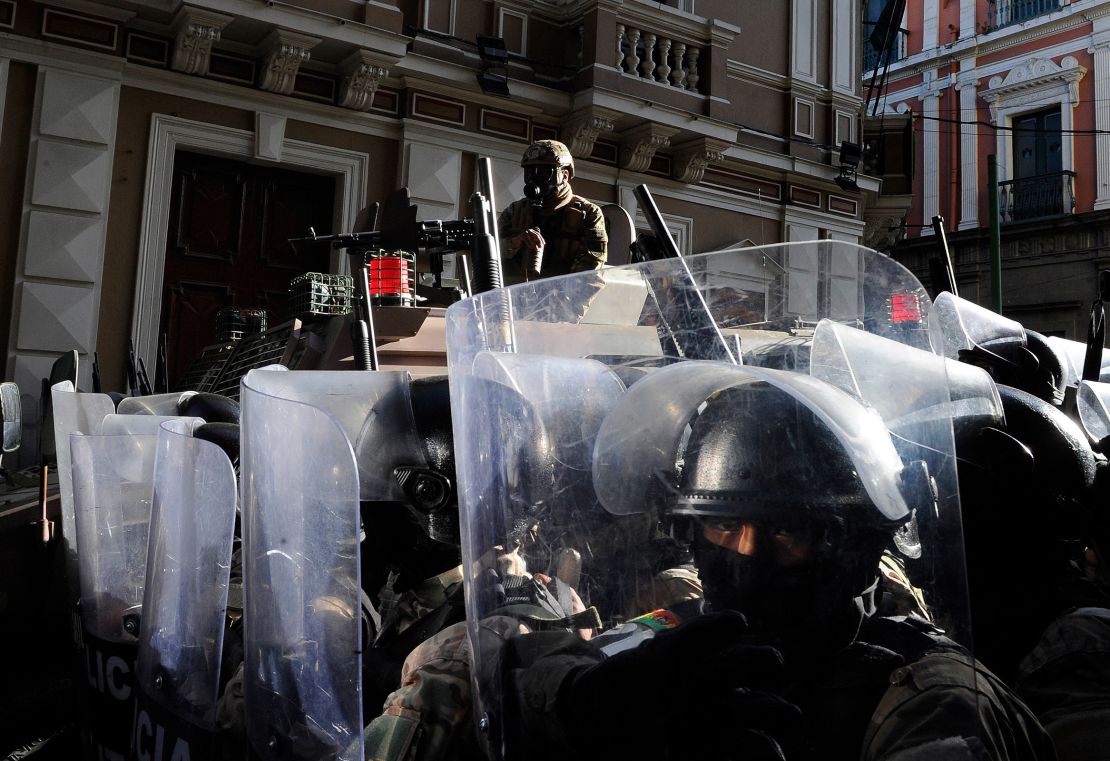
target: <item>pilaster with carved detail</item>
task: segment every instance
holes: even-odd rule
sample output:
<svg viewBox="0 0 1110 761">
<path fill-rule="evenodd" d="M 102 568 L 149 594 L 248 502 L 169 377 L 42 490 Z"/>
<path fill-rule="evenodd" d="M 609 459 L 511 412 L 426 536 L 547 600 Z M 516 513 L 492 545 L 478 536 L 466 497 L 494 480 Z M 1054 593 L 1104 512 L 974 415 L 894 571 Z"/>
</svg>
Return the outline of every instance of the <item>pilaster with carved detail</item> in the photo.
<svg viewBox="0 0 1110 761">
<path fill-rule="evenodd" d="M 923 91 L 919 98 L 923 104 L 922 113 L 924 118 L 923 131 L 923 157 L 924 175 L 922 179 L 922 199 L 923 219 L 930 220 L 939 213 L 939 152 L 940 148 L 939 131 L 939 103 L 941 94 L 948 84 L 948 78 L 938 79 L 935 69 L 925 72 Z M 932 234 L 932 227 L 922 228 L 922 236 Z"/>
<path fill-rule="evenodd" d="M 1096 142 L 1096 198 L 1094 204 L 1095 209 L 1110 208 L 1110 19 L 1095 20 L 1095 30 L 1089 52 L 1093 55 L 1094 80 L 1095 126 L 1097 131 Z"/>
<path fill-rule="evenodd" d="M 978 133 L 979 125 L 969 117 L 965 116 L 965 121 L 960 127 L 961 138 L 960 143 L 960 194 L 961 199 L 959 229 L 974 229 L 979 226 L 978 213 L 979 184 L 978 169 Z M 956 87 L 959 93 L 960 113 L 966 115 L 975 114 L 977 106 L 977 90 L 979 80 L 976 74 L 974 62 L 968 60 L 969 70 L 958 74 Z"/>
</svg>

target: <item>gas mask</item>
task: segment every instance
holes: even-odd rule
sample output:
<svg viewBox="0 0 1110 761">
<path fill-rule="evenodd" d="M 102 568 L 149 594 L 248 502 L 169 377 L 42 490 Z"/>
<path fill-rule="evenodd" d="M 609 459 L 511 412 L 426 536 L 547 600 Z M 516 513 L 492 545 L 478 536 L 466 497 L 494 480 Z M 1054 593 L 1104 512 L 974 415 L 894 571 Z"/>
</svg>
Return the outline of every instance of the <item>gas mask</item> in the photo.
<svg viewBox="0 0 1110 761">
<path fill-rule="evenodd" d="M 532 165 L 524 168 L 524 196 L 534 205 L 541 205 L 557 196 L 562 186 L 560 168 L 553 165 Z"/>
</svg>

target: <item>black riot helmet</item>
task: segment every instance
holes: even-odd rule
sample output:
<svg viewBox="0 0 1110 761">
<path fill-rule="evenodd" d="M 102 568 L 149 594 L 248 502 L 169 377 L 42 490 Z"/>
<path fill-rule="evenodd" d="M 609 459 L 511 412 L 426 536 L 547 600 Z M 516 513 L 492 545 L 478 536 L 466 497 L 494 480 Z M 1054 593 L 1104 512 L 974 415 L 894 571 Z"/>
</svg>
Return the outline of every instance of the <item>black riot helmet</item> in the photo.
<svg viewBox="0 0 1110 761">
<path fill-rule="evenodd" d="M 1055 406 L 1036 396 L 1020 389 L 999 385 L 999 391 L 1006 417 L 1006 430 L 1028 448 L 1033 456 L 1034 468 L 1028 475 L 1039 490 L 1071 499 L 1089 505 L 1099 460 L 1080 426 Z"/>
<path fill-rule="evenodd" d="M 690 422 L 689 434 L 677 465 L 679 476 L 679 493 L 675 496 L 671 510 L 673 514 L 747 516 L 759 517 L 779 515 L 783 510 L 799 509 L 810 513 L 821 505 L 854 507 L 867 516 L 875 512 L 852 462 L 834 433 L 807 407 L 780 390 L 761 381 L 727 388 L 709 397 Z"/>
<path fill-rule="evenodd" d="M 1005 417 L 1003 424 L 963 430 L 957 428 L 956 445 L 962 494 L 966 495 L 966 519 L 971 522 L 981 519 L 988 503 L 1002 502 L 1005 513 L 992 516 L 1011 525 L 1037 519 L 1038 531 L 1019 530 L 1032 543 L 1044 547 L 1050 539 L 1078 539 L 1084 531 L 1085 516 L 1093 505 L 1094 487 L 1102 458 L 1095 453 L 1082 429 L 1058 408 L 1029 392 L 1002 384 L 997 385 Z"/>
<path fill-rule="evenodd" d="M 972 615 L 977 657 L 1003 678 L 1012 678 L 1020 659 L 1030 652 L 1049 623 L 1070 608 L 1107 605 L 1106 598 L 1087 582 L 1081 569 L 1085 550 L 1094 534 L 1097 509 L 1094 486 L 1105 463 L 1092 449 L 1083 431 L 1057 407 L 1021 389 L 998 385 L 1005 417 L 1004 424 L 985 426 L 976 430 L 957 430 L 956 448 Z"/>
<path fill-rule="evenodd" d="M 696 515 L 703 532 L 694 534 L 695 555 L 708 599 L 716 606 L 726 604 L 747 613 L 757 626 L 782 627 L 792 618 L 814 624 L 853 612 L 848 602 L 870 591 L 877 580 L 879 557 L 902 521 L 884 515 L 871 500 L 842 441 L 808 406 L 778 388 L 758 382 L 721 390 L 707 401 L 690 424 L 689 436 L 679 462 L 678 491 L 672 500 L 671 515 Z M 749 522 L 762 532 L 745 555 L 704 540 L 710 536 L 733 533 Z M 780 546 L 795 547 L 801 541 L 806 547 L 804 568 L 772 567 L 782 562 Z"/>
<path fill-rule="evenodd" d="M 930 326 L 931 340 L 935 350 L 950 358 L 984 368 L 997 383 L 1019 388 L 1057 406 L 1063 405 L 1068 376 L 1066 356 L 1043 335 L 1026 329 L 1021 324 L 944 291 L 935 299 Z"/>
<path fill-rule="evenodd" d="M 635 506 L 622 500 L 639 500 L 653 506 L 691 536 L 706 598 L 714 608 L 736 609 L 747 615 L 755 630 L 784 632 L 825 627 L 839 645 L 851 640 L 878 577 L 879 556 L 911 514 L 910 505 L 929 497 L 913 492 L 913 485 L 878 415 L 828 383 L 785 371 L 689 363 L 659 370 L 632 386 L 599 434 L 594 476 L 604 506 L 615 512 L 632 512 Z M 670 432 L 632 430 L 650 395 L 669 400 Z M 759 538 L 753 548 L 727 547 L 713 537 L 737 534 L 757 526 Z M 641 493 L 633 479 L 621 489 L 619 482 L 628 478 L 621 460 L 627 460 L 629 472 L 652 468 L 655 483 Z M 779 546 L 805 546 L 799 562 L 782 563 Z"/>
</svg>

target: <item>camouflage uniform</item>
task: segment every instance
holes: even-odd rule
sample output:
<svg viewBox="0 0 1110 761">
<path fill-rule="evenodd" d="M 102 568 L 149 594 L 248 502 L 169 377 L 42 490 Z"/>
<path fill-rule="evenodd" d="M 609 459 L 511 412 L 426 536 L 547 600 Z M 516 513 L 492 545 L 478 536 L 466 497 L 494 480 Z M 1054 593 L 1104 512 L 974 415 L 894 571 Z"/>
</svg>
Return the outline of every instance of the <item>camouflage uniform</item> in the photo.
<svg viewBox="0 0 1110 761">
<path fill-rule="evenodd" d="M 703 594 L 702 584 L 693 565 L 684 565 L 664 570 L 655 576 L 651 585 L 637 591 L 636 600 L 640 612 L 669 608 L 678 603 L 701 598 Z"/>
<path fill-rule="evenodd" d="M 1062 616 L 1049 625 L 1035 648 L 1019 664 L 1015 689 L 1030 705 L 1054 740 L 1060 761 L 1085 761 L 1106 758 L 1110 744 L 1110 610 L 1097 607 L 1082 607 Z"/>
<path fill-rule="evenodd" d="M 365 732 L 368 761 L 434 761 L 438 759 L 486 759 L 482 744 L 475 730 L 475 721 L 472 712 L 470 643 L 465 621 L 450 626 L 419 645 L 405 660 L 400 687 L 387 697 L 382 715 L 372 721 Z M 656 599 L 668 604 L 674 604 L 700 593 L 700 582 L 688 567 L 663 570 L 657 577 L 659 584 Z M 492 616 L 482 621 L 480 628 L 482 647 L 492 653 L 485 660 L 492 663 L 510 636 L 527 630 L 518 619 L 506 616 Z"/>
<path fill-rule="evenodd" d="M 428 579 L 411 589 L 399 594 L 393 592 L 392 587 L 393 578 L 380 594 L 381 608 L 382 630 L 391 629 L 399 633 L 403 632 L 410 626 L 445 603 L 449 596 L 462 581 L 462 566 L 457 566 Z"/>
<path fill-rule="evenodd" d="M 502 258 L 516 260 L 518 267 L 506 269 L 507 282 L 520 281 L 523 255 L 521 248 L 513 248 L 509 241 L 529 228 L 538 227 L 545 241 L 541 276 L 546 277 L 599 269 L 605 264 L 607 256 L 607 237 L 602 212 L 598 206 L 575 194 L 567 203 L 552 211 L 540 210 L 536 221 L 533 217 L 533 207 L 527 199 L 517 200 L 504 210 L 499 217 L 499 233 L 502 243 Z"/>
<path fill-rule="evenodd" d="M 859 759 L 863 761 L 915 761 L 996 759 L 1010 761 L 1050 761 L 1055 758 L 1052 742 L 1030 710 L 996 677 L 978 663 L 969 670 L 969 654 L 926 622 L 907 619 L 877 617 L 864 620 L 859 637 L 847 647 L 823 654 L 795 653 L 795 658 L 784 655 L 789 674 L 781 696 L 799 707 L 805 723 L 805 736 L 792 759 Z M 533 759 L 578 758 L 586 750 L 575 746 L 567 725 L 569 707 L 562 702 L 566 683 L 583 669 L 601 662 L 600 648 L 608 652 L 605 635 L 585 643 L 568 635 L 557 640 L 548 633 L 539 648 L 527 643 L 528 637 L 514 639 L 505 660 L 514 664 L 511 677 L 522 725 L 518 738 L 525 744 L 524 756 Z M 675 610 L 652 613 L 655 631 L 677 627 L 685 617 Z M 619 694 L 606 697 L 619 702 Z"/>
<path fill-rule="evenodd" d="M 487 758 L 477 733 L 472 710 L 470 644 L 466 625 L 464 621 L 448 627 L 420 645 L 405 660 L 400 688 L 387 697 L 382 715 L 372 721 L 365 731 L 366 757 L 369 761 L 434 761 L 439 758 L 465 761 Z M 497 648 L 522 625 L 511 617 L 495 616 L 481 622 L 482 635 L 488 635 L 492 647 Z"/>
<path fill-rule="evenodd" d="M 377 636 L 363 654 L 363 674 L 364 708 L 368 716 L 376 716 L 389 694 L 401 686 L 405 659 L 424 641 L 465 617 L 462 592 L 462 567 L 456 567 L 425 580 L 414 587 L 399 594 L 393 592 L 391 582 L 382 592 L 382 620 Z"/>
</svg>

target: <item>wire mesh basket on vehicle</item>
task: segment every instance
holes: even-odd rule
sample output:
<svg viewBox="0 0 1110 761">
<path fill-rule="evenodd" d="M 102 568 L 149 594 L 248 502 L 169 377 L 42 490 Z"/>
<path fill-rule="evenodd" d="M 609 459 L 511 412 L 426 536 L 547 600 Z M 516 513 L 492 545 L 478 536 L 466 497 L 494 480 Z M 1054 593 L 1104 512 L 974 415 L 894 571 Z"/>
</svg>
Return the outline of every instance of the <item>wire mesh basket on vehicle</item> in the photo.
<svg viewBox="0 0 1110 761">
<path fill-rule="evenodd" d="M 309 316 L 327 316 L 344 315 L 350 313 L 353 287 L 353 278 L 349 276 L 310 272 L 291 279 L 289 287 L 289 318 L 303 318 Z"/>
<path fill-rule="evenodd" d="M 217 342 L 236 341 L 241 339 L 246 335 L 251 335 L 263 333 L 267 330 L 267 312 L 263 309 L 252 309 L 236 307 L 226 307 L 217 311 L 216 320 L 216 330 Z"/>
</svg>

